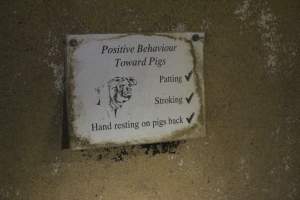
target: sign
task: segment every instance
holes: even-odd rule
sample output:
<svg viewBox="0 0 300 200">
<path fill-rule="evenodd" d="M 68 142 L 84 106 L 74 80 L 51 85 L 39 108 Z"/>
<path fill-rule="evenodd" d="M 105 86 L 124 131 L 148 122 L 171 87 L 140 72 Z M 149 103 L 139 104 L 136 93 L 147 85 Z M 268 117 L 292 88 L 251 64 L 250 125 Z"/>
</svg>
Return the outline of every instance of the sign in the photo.
<svg viewBox="0 0 300 200">
<path fill-rule="evenodd" d="M 107 34 L 67 35 L 67 79 L 66 83 L 67 91 L 68 124 L 72 149 L 79 149 L 97 146 L 111 146 L 161 142 L 194 138 L 205 134 L 203 71 L 203 47 L 204 33 L 160 33 L 151 35 L 133 34 Z"/>
</svg>

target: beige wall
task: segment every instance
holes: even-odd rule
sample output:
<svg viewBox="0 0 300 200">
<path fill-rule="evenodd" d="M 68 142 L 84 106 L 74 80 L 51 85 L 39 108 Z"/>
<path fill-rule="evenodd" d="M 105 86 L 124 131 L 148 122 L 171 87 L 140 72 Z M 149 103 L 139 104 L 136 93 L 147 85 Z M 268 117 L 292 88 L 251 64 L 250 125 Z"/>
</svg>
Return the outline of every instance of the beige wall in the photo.
<svg viewBox="0 0 300 200">
<path fill-rule="evenodd" d="M 1 124 L 0 131 L 0 199 L 48 200 L 136 200 L 153 199 L 170 200 L 195 199 L 199 200 L 268 199 L 300 199 L 300 160 L 299 156 L 300 92 L 299 50 L 300 36 L 300 4 L 299 0 L 281 1 L 257 1 L 253 0 L 235 1 L 149 1 L 115 1 L 70 0 L 62 1 L 21 1 L 4 1 L 0 3 L 0 20 L 1 28 L 0 51 L 0 89 Z M 168 32 L 171 31 L 204 31 L 206 35 L 204 54 L 207 113 L 207 137 L 179 144 L 92 150 L 75 152 L 61 150 L 62 120 L 62 76 L 64 61 L 64 36 L 70 33 Z"/>
</svg>

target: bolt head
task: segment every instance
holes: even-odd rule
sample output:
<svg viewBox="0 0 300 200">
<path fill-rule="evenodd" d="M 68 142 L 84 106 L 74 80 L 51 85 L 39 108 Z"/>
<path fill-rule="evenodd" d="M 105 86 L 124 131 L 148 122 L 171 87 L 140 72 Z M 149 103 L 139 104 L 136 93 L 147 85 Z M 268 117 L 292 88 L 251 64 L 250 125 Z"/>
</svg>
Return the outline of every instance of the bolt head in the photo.
<svg viewBox="0 0 300 200">
<path fill-rule="evenodd" d="M 73 47 L 77 46 L 78 44 L 78 43 L 76 39 L 72 39 L 69 41 L 69 45 Z"/>
<path fill-rule="evenodd" d="M 193 34 L 192 39 L 194 41 L 198 41 L 200 38 L 199 34 Z"/>
</svg>

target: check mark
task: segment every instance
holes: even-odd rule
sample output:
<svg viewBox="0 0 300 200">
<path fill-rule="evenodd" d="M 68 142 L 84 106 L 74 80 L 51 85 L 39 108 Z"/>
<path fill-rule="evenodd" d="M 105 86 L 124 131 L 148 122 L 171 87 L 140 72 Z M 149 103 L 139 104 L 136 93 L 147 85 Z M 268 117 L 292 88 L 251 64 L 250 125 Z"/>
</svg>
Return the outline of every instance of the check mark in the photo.
<svg viewBox="0 0 300 200">
<path fill-rule="evenodd" d="M 187 98 L 186 99 L 186 100 L 189 105 L 193 97 L 194 93 L 193 93 Z"/>
<path fill-rule="evenodd" d="M 193 72 L 193 70 L 192 70 L 186 75 L 185 76 L 186 80 L 189 81 Z"/>
<path fill-rule="evenodd" d="M 195 114 L 194 111 L 189 118 L 188 116 L 186 119 L 189 124 L 190 124 Z"/>
</svg>

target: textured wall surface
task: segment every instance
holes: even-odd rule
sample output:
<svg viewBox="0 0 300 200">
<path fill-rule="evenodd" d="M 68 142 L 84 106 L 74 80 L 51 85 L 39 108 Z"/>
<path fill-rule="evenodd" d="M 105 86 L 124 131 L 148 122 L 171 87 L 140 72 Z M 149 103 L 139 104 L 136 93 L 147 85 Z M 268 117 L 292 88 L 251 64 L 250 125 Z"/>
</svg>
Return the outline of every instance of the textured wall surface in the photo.
<svg viewBox="0 0 300 200">
<path fill-rule="evenodd" d="M 300 198 L 300 135 L 300 58 L 299 54 L 300 34 L 300 0 L 274 1 L 253 0 L 233 1 L 189 1 L 185 0 L 147 1 L 116 1 L 70 0 L 60 1 L 17 0 L 0 2 L 1 39 L 0 44 L 0 106 L 1 110 L 0 125 L 0 200 L 20 199 L 25 200 L 112 200 L 116 199 L 129 200 L 159 199 L 164 200 L 194 199 L 198 200 L 279 199 L 295 200 Z M 71 152 L 67 150 L 61 150 L 63 93 L 63 71 L 65 51 L 64 39 L 66 34 L 91 33 L 160 32 L 171 32 L 173 31 L 202 31 L 206 33 L 204 56 L 207 120 L 207 136 L 201 139 L 177 143 L 139 146 Z"/>
</svg>

